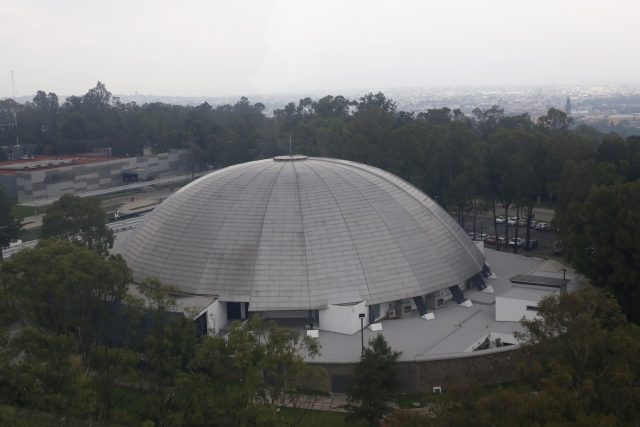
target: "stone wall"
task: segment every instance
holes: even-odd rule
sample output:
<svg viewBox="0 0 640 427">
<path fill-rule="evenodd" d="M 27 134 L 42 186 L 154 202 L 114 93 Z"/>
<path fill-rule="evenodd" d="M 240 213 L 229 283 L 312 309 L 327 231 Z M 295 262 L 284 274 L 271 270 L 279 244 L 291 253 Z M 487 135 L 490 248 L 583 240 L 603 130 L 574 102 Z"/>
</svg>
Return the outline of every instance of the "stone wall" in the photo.
<svg viewBox="0 0 640 427">
<path fill-rule="evenodd" d="M 462 354 L 458 357 L 452 358 L 444 358 L 405 362 L 398 362 L 398 372 L 401 392 L 432 392 L 434 387 L 441 387 L 443 391 L 475 385 L 486 385 L 495 384 L 516 379 L 517 365 L 523 360 L 524 354 L 519 348 L 502 348 Z M 312 365 L 324 368 L 331 377 L 331 385 L 327 392 L 345 392 L 344 387 L 348 385 L 349 378 L 352 374 L 355 364 L 339 364 L 324 363 Z"/>
</svg>

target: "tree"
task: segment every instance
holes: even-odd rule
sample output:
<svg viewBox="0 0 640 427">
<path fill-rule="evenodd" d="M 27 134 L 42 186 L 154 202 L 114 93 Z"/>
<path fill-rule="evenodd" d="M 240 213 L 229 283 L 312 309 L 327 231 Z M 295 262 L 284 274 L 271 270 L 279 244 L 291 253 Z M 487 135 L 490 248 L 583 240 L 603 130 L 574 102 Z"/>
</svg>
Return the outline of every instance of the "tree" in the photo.
<svg viewBox="0 0 640 427">
<path fill-rule="evenodd" d="M 47 94 L 43 91 L 38 91 L 32 102 L 34 119 L 31 124 L 32 128 L 32 132 L 37 132 L 38 138 L 39 148 L 42 149 L 48 144 L 53 141 L 58 130 L 57 122 L 58 124 L 59 103 L 57 95 L 54 93 Z M 39 124 L 39 130 L 37 127 Z"/>
<path fill-rule="evenodd" d="M 95 110 L 106 109 L 111 105 L 112 101 L 112 94 L 106 88 L 105 84 L 99 81 L 98 81 L 95 87 L 90 89 L 82 98 L 82 104 L 90 109 Z"/>
<path fill-rule="evenodd" d="M 578 269 L 589 277 L 593 283 L 607 290 L 615 295 L 623 310 L 630 320 L 640 323 L 640 272 L 637 268 L 640 264 L 640 249 L 638 243 L 640 236 L 640 180 L 611 186 L 593 187 L 580 213 L 584 232 L 584 239 L 575 239 L 571 241 L 575 246 L 571 250 L 572 260 Z"/>
<path fill-rule="evenodd" d="M 104 256 L 108 255 L 108 250 L 112 248 L 114 239 L 112 230 L 106 226 L 106 216 L 97 199 L 91 198 L 83 198 L 70 194 L 65 194 L 49 207 L 43 219 L 41 238 L 46 239 L 58 239 L 65 240 L 82 245 Z"/>
<path fill-rule="evenodd" d="M 10 242 L 15 242 L 21 234 L 21 222 L 12 215 L 11 210 L 11 206 L 2 189 L 0 189 L 0 263 L 3 263 L 3 249 L 9 246 Z"/>
<path fill-rule="evenodd" d="M 315 114 L 321 117 L 325 117 L 346 118 L 349 114 L 349 109 L 357 104 L 355 101 L 348 100 L 344 97 L 339 95 L 335 97 L 328 95 L 312 103 L 312 106 Z"/>
<path fill-rule="evenodd" d="M 533 127 L 533 123 L 529 113 L 522 113 L 522 114 L 510 116 L 502 117 L 499 123 L 500 127 L 511 129 L 518 129 L 526 131 L 530 131 Z"/>
<path fill-rule="evenodd" d="M 102 407 L 111 405 L 108 401 L 114 393 L 113 385 L 117 379 L 124 379 L 122 358 L 114 358 L 115 353 L 123 356 L 122 352 L 106 348 L 107 336 L 112 333 L 114 312 L 125 295 L 130 273 L 121 257 L 104 258 L 92 251 L 66 241 L 42 240 L 36 248 L 20 251 L 3 264 L 0 272 L 1 322 L 12 321 L 13 331 L 0 344 L 0 400 L 10 404 L 75 416 L 104 418 Z M 10 313 L 3 312 L 9 307 L 18 307 Z M 99 364 L 97 357 L 104 357 Z"/>
<path fill-rule="evenodd" d="M 127 286 L 131 279 L 130 271 L 120 256 L 105 259 L 94 252 L 65 241 L 41 240 L 36 248 L 20 251 L 3 264 L 0 270 L 0 279 L 9 297 L 20 309 L 21 320 L 53 334 L 72 334 L 77 340 L 78 350 L 82 361 L 86 362 L 91 350 L 109 330 L 109 306 L 122 300 L 126 294 Z"/>
<path fill-rule="evenodd" d="M 370 93 L 360 98 L 351 124 L 353 129 L 357 132 L 363 144 L 367 146 L 365 150 L 360 151 L 361 157 L 355 160 L 371 164 L 374 164 L 383 168 L 387 166 L 388 159 L 385 153 L 389 138 L 389 134 L 394 127 L 396 106 L 395 102 L 387 98 L 380 92 L 375 94 Z"/>
<path fill-rule="evenodd" d="M 516 210 L 516 219 L 514 241 L 513 251 L 517 254 L 518 246 L 517 242 L 519 238 L 520 207 L 527 204 L 531 209 L 535 198 L 526 196 L 531 195 L 531 189 L 534 188 L 535 176 L 531 162 L 526 159 L 522 153 L 517 153 L 509 157 L 502 179 L 500 186 L 500 192 L 503 196 L 503 200 L 511 201 L 515 204 Z M 505 217 L 508 217 L 508 210 L 506 207 L 505 212 Z M 508 223 L 504 225 L 508 228 Z"/>
<path fill-rule="evenodd" d="M 526 331 L 518 336 L 525 344 L 531 361 L 524 369 L 524 376 L 535 389 L 562 408 L 560 415 L 566 422 L 592 418 L 613 419 L 613 425 L 633 425 L 640 415 L 640 365 L 636 362 L 640 357 L 640 327 L 627 322 L 615 300 L 600 290 L 588 287 L 576 293 L 547 297 L 539 305 L 539 317 L 533 320 L 522 320 Z"/>
<path fill-rule="evenodd" d="M 435 426 L 472 425 L 482 427 L 541 426 L 545 425 L 562 426 L 576 425 L 594 427 L 635 426 L 640 415 L 640 329 L 637 325 L 627 322 L 615 300 L 599 289 L 590 286 L 574 293 L 565 293 L 544 298 L 539 304 L 538 318 L 531 320 L 523 320 L 524 331 L 516 335 L 524 346 L 520 352 L 521 362 L 516 383 L 489 389 L 485 388 L 465 390 L 465 396 L 457 396 L 453 393 L 442 395 L 436 407 L 436 418 L 425 417 L 413 416 L 395 417 L 395 425 L 430 425 Z"/>
<path fill-rule="evenodd" d="M 504 111 L 505 110 L 494 104 L 491 108 L 484 110 L 477 108 L 473 110 L 475 128 L 484 139 L 487 139 L 498 127 L 504 116 Z"/>
<path fill-rule="evenodd" d="M 550 108 L 547 113 L 547 114 L 540 117 L 537 122 L 539 126 L 552 131 L 562 131 L 567 130 L 569 126 L 573 123 L 573 118 L 570 117 L 564 112 L 555 108 Z"/>
<path fill-rule="evenodd" d="M 190 362 L 186 373 L 178 381 L 178 407 L 184 415 L 183 424 L 197 426 L 210 425 L 208 420 L 217 419 L 220 425 L 274 425 L 278 418 L 276 407 L 282 405 L 300 407 L 308 403 L 308 396 L 300 392 L 302 387 L 312 388 L 315 383 L 306 381 L 314 368 L 305 364 L 301 354 L 307 353 L 312 357 L 318 353 L 318 345 L 315 340 L 256 316 L 252 316 L 248 322 L 231 324 L 227 337 L 204 337 L 197 347 L 194 358 Z"/>
<path fill-rule="evenodd" d="M 422 112 L 418 114 L 417 119 L 424 122 L 424 124 L 428 127 L 439 125 L 449 125 L 453 119 L 453 115 L 451 109 L 446 107 L 439 109 L 428 109 L 426 113 Z"/>
<path fill-rule="evenodd" d="M 347 395 L 348 401 L 349 419 L 364 418 L 371 427 L 377 426 L 380 420 L 392 410 L 387 402 L 393 398 L 393 392 L 398 388 L 398 383 L 395 363 L 401 354 L 392 350 L 387 343 L 382 334 L 371 339 L 354 371 L 353 384 Z"/>
<path fill-rule="evenodd" d="M 86 374 L 74 354 L 75 340 L 69 335 L 55 335 L 41 329 L 32 327 L 25 327 L 12 333 L 5 346 L 0 346 L 0 403 L 64 415 L 87 416 L 95 402 L 94 397 L 87 387 Z"/>
<path fill-rule="evenodd" d="M 145 299 L 150 321 L 152 325 L 150 333 L 145 339 L 143 352 L 146 362 L 145 366 L 141 366 L 140 377 L 145 379 L 149 393 L 145 400 L 145 418 L 154 421 L 156 425 L 162 427 L 170 424 L 170 416 L 177 397 L 176 390 L 176 382 L 180 375 L 194 355 L 196 339 L 195 323 L 178 312 L 175 298 L 172 293 L 173 289 L 152 278 L 147 278 L 140 283 L 139 288 Z"/>
</svg>

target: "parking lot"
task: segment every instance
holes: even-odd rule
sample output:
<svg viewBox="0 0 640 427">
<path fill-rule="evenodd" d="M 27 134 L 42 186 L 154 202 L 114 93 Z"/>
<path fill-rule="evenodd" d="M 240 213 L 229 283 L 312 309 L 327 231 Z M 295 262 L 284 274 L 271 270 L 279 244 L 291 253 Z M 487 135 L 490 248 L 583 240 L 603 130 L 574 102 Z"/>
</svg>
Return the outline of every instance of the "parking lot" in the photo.
<svg viewBox="0 0 640 427">
<path fill-rule="evenodd" d="M 557 233 L 551 229 L 545 231 L 532 228 L 530 230 L 530 239 L 534 239 L 538 241 L 537 248 L 533 249 L 518 248 L 518 253 L 544 258 L 551 257 L 557 257 L 553 252 L 553 242 L 559 239 Z M 489 212 L 477 215 L 475 219 L 475 231 L 474 228 L 474 221 L 472 216 L 467 217 L 463 228 L 469 233 L 484 234 L 491 236 L 495 236 L 495 231 L 493 221 L 493 215 Z M 498 237 L 507 237 L 506 229 L 508 229 L 508 237 L 510 241 L 515 237 L 516 225 L 510 225 L 506 222 L 498 225 Z M 526 226 L 518 226 L 518 237 L 524 240 L 526 237 Z M 547 220 L 541 222 L 550 223 L 552 218 L 547 215 L 538 215 Z M 496 245 L 485 242 L 486 247 L 496 248 Z M 507 249 L 513 251 L 512 247 Z"/>
</svg>

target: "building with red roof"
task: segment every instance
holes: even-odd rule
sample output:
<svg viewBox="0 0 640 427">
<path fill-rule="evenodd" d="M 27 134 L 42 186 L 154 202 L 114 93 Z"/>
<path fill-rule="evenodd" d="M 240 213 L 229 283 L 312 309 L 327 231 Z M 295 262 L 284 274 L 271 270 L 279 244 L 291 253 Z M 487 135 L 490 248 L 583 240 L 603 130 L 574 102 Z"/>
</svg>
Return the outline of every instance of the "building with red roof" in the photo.
<svg viewBox="0 0 640 427">
<path fill-rule="evenodd" d="M 136 157 L 111 157 L 92 153 L 60 156 L 32 156 L 25 158 L 0 162 L 0 184 L 8 197 L 16 200 L 21 203 L 38 200 L 54 199 L 66 193 L 75 194 L 123 185 L 129 182 L 167 176 L 186 171 L 188 152 L 183 149 L 170 152 Z"/>
</svg>

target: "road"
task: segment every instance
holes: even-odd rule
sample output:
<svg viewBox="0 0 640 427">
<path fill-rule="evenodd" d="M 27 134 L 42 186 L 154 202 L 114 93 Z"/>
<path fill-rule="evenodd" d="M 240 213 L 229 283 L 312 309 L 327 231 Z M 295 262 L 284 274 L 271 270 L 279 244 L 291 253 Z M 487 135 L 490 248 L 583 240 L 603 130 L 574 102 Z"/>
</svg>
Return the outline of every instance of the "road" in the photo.
<svg viewBox="0 0 640 427">
<path fill-rule="evenodd" d="M 146 188 L 156 188 L 162 186 L 180 187 L 186 183 L 190 182 L 196 177 L 202 176 L 204 173 L 193 175 L 192 174 L 175 176 L 140 182 L 90 191 L 76 194 L 78 197 L 99 197 L 106 196 L 117 193 L 125 192 L 133 190 L 143 190 Z M 55 201 L 59 199 L 59 197 L 53 197 L 49 199 L 43 199 L 20 203 L 21 205 L 26 206 L 40 208 L 45 207 L 51 204 Z"/>
<path fill-rule="evenodd" d="M 130 218 L 120 221 L 112 222 L 107 224 L 107 227 L 113 230 L 114 234 L 133 229 L 144 220 L 144 214 L 139 216 Z M 30 241 L 12 244 L 10 247 L 3 250 L 3 256 L 5 260 L 14 254 L 24 249 L 36 247 L 38 240 L 32 240 Z"/>
</svg>

